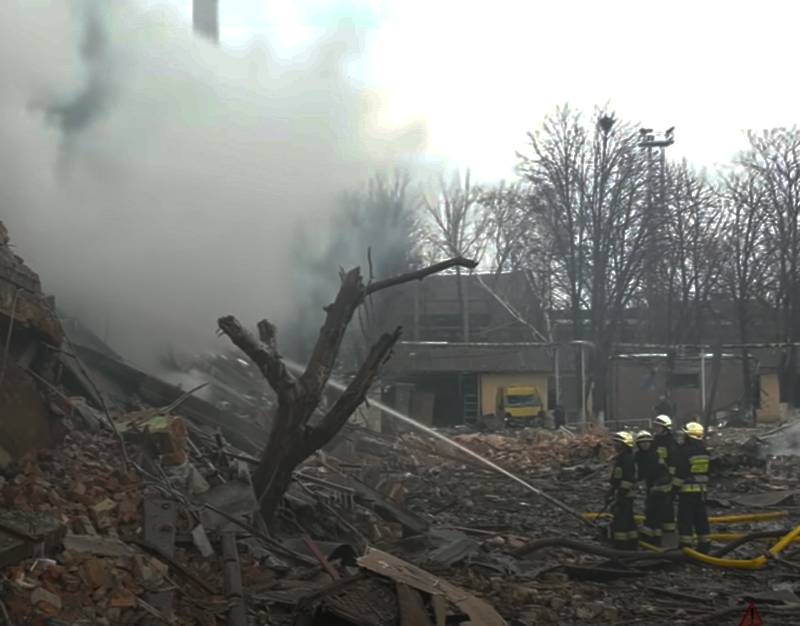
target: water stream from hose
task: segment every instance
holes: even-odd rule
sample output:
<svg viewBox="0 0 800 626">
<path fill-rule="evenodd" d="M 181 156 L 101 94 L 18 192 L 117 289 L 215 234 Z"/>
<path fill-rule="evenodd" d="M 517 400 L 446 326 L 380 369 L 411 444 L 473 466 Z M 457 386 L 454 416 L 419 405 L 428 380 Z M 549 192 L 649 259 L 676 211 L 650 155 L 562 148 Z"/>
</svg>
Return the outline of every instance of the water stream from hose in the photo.
<svg viewBox="0 0 800 626">
<path fill-rule="evenodd" d="M 592 526 L 591 522 L 580 513 L 559 500 L 535 487 L 523 479 L 482 456 L 465 446 L 451 439 L 445 435 L 417 421 L 405 414 L 379 401 L 370 399 L 370 404 L 375 406 L 388 415 L 409 425 L 418 430 L 436 438 L 457 449 L 478 461 L 493 471 L 502 475 L 519 484 L 529 491 L 543 498 L 587 525 Z M 299 364 L 284 358 L 287 368 L 300 375 L 306 369 Z M 344 384 L 333 379 L 329 379 L 326 385 L 341 392 L 347 388 Z"/>
</svg>

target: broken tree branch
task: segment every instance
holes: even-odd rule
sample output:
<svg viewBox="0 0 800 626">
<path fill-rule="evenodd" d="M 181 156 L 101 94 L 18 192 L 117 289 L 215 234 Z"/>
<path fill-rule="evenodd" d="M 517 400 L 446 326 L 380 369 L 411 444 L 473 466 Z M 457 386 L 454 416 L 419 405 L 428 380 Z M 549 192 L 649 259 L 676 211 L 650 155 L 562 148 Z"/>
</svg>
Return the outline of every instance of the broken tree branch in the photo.
<svg viewBox="0 0 800 626">
<path fill-rule="evenodd" d="M 274 328 L 266 319 L 259 323 L 259 341 L 231 315 L 218 319 L 219 328 L 254 362 L 278 394 L 278 405 L 270 432 L 253 476 L 254 485 L 264 520 L 273 519 L 297 466 L 331 439 L 365 400 L 368 391 L 399 338 L 401 329 L 383 334 L 373 346 L 354 378 L 334 405 L 317 425 L 311 427 L 308 422 L 319 406 L 334 367 L 347 328 L 355 312 L 369 294 L 453 267 L 475 267 L 475 262 L 459 257 L 415 271 L 364 286 L 359 267 L 340 273 L 341 285 L 333 303 L 325 307 L 325 319 L 305 370 L 296 381 L 289 374 L 277 350 Z"/>
<path fill-rule="evenodd" d="M 262 340 L 257 340 L 253 334 L 242 326 L 240 322 L 233 316 L 219 317 L 218 324 L 221 331 L 229 337 L 232 342 L 254 362 L 269 383 L 278 394 L 284 393 L 294 385 L 295 381 L 291 374 L 289 373 L 276 349 L 274 333 L 270 342 L 265 342 L 264 338 L 270 339 L 266 328 L 275 328 L 266 320 L 262 320 L 258 325 Z"/>
<path fill-rule="evenodd" d="M 372 347 L 366 359 L 353 379 L 318 426 L 310 430 L 310 437 L 316 450 L 323 447 L 342 427 L 353 413 L 364 401 L 368 392 L 378 373 L 380 367 L 388 358 L 395 343 L 399 340 L 402 330 L 399 326 L 393 333 L 384 333 Z"/>
<path fill-rule="evenodd" d="M 430 275 L 455 267 L 464 267 L 470 269 L 474 269 L 478 265 L 477 261 L 468 259 L 461 257 L 456 257 L 419 270 L 414 271 L 372 283 L 366 288 L 366 296 L 387 288 L 416 280 L 421 280 Z"/>
</svg>

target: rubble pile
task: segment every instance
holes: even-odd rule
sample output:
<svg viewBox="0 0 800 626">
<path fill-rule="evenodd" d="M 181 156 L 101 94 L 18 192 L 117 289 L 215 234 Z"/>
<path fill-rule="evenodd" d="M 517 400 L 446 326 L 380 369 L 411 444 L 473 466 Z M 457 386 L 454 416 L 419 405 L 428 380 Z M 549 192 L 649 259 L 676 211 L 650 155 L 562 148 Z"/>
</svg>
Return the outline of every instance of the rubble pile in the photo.
<svg viewBox="0 0 800 626">
<path fill-rule="evenodd" d="M 300 467 L 273 535 L 258 530 L 247 455 L 179 418 L 152 409 L 122 416 L 115 421 L 125 440 L 130 463 L 125 472 L 118 439 L 112 433 L 73 431 L 57 449 L 32 451 L 9 465 L 0 481 L 3 509 L 0 520 L 6 548 L 0 552 L 6 583 L 2 603 L 14 624 L 110 624 L 159 623 L 208 626 L 230 618 L 240 606 L 243 619 L 230 624 L 344 624 L 405 625 L 464 621 L 488 626 L 555 624 L 691 624 L 742 609 L 748 599 L 757 599 L 772 624 L 796 624 L 799 586 L 789 552 L 766 574 L 647 561 L 635 566 L 572 549 L 553 547 L 523 554 L 531 542 L 557 537 L 595 545 L 604 525 L 590 527 L 552 507 L 516 483 L 460 458 L 419 434 L 396 440 L 358 428 L 347 428 L 327 450 Z M 458 435 L 456 440 L 499 461 L 525 468 L 530 483 L 580 511 L 600 511 L 607 478 L 604 439 L 598 432 L 581 436 L 542 432 L 516 441 L 515 434 Z M 761 522 L 716 524 L 714 531 L 732 536 L 791 527 L 797 476 L 789 458 L 770 476 L 764 466 L 743 467 L 712 486 L 711 515 L 758 511 L 769 514 Z M 756 544 L 736 548 L 731 557 L 748 558 L 762 549 Z M 716 446 L 734 448 L 723 436 Z"/>
<path fill-rule="evenodd" d="M 371 454 L 359 456 L 367 464 L 377 462 L 382 470 L 362 471 L 380 496 L 427 525 L 423 541 L 414 535 L 398 541 L 391 549 L 491 601 L 511 624 L 669 624 L 722 623 L 730 615 L 737 624 L 750 599 L 759 603 L 760 612 L 769 614 L 770 624 L 797 624 L 800 586 L 796 579 L 796 550 L 783 556 L 781 568 L 776 565 L 768 574 L 743 570 L 705 568 L 674 562 L 643 563 L 637 567 L 572 549 L 553 547 L 522 554 L 529 543 L 550 538 L 571 540 L 594 546 L 607 529 L 603 521 L 587 525 L 563 514 L 518 485 L 491 472 L 420 436 L 405 435 L 392 454 L 379 452 L 379 440 L 373 435 L 360 447 Z M 798 487 L 797 456 L 774 459 L 768 464 L 756 462 L 746 443 L 754 432 L 732 430 L 719 433 L 712 445 L 725 456 L 736 455 L 753 460 L 722 476 L 715 473 L 708 502 L 712 516 L 720 518 L 711 528 L 717 534 L 713 548 L 720 550 L 730 541 L 754 532 L 777 537 L 796 525 L 800 510 L 794 507 Z M 538 465 L 524 460 L 520 465 L 531 472 L 523 474 L 530 483 L 580 511 L 602 511 L 608 476 L 601 434 L 570 439 L 571 452 L 541 453 Z M 504 437 L 481 434 L 454 437 L 510 470 L 516 456 L 509 455 L 501 462 L 498 455 L 527 446 L 522 442 L 505 444 Z M 768 537 L 740 546 L 728 554 L 728 558 L 749 559 L 777 541 Z M 542 433 L 539 441 L 557 441 L 553 448 L 561 446 L 561 434 Z M 730 517 L 747 512 L 757 515 L 751 520 L 737 521 Z M 643 496 L 640 492 L 636 510 L 643 511 Z M 596 444 L 601 443 L 600 459 L 595 452 Z"/>
<path fill-rule="evenodd" d="M 54 302 L 43 293 L 38 275 L 14 252 L 7 230 L 0 221 L 0 329 L 2 361 L 0 365 L 0 416 L 0 465 L 36 446 L 54 444 L 63 434 L 60 421 L 49 411 L 50 393 L 48 385 L 58 381 L 58 350 L 62 343 L 64 332 L 54 312 Z"/>
<path fill-rule="evenodd" d="M 74 432 L 57 449 L 32 451 L 7 468 L 3 479 L 2 498 L 4 509 L 11 519 L 28 520 L 35 526 L 52 526 L 58 530 L 49 532 L 48 548 L 10 567 L 5 574 L 9 582 L 6 604 L 13 615 L 45 615 L 71 622 L 87 618 L 99 623 L 126 623 L 123 613 L 137 607 L 136 597 L 142 594 L 142 584 L 151 583 L 146 574 L 150 571 L 164 571 L 162 566 L 141 555 L 136 556 L 119 538 L 134 536 L 140 524 L 142 485 L 136 476 L 121 471 L 117 443 L 109 435 Z M 59 552 L 58 560 L 49 558 Z M 11 533 L 19 535 L 12 526 Z"/>
<path fill-rule="evenodd" d="M 454 435 L 452 439 L 455 443 L 465 446 L 490 461 L 512 471 L 521 472 L 546 466 L 563 466 L 585 461 L 591 458 L 607 458 L 611 450 L 605 433 L 591 432 L 581 435 L 575 435 L 567 431 L 552 431 L 543 429 L 529 428 L 508 434 L 494 434 L 475 433 Z M 423 448 L 433 446 L 432 452 L 439 454 L 467 456 L 440 440 L 425 441 L 415 434 L 408 434 L 403 437 L 410 444 Z"/>
<path fill-rule="evenodd" d="M 455 447 L 427 433 L 384 434 L 349 424 L 336 438 L 295 470 L 275 519 L 263 520 L 251 476 L 266 435 L 268 398 L 251 368 L 235 357 L 208 358 L 185 366 L 209 379 L 207 399 L 136 369 L 95 341 L 89 346 L 60 345 L 62 330 L 34 275 L 9 251 L 6 234 L 0 231 L 0 328 L 9 337 L 9 365 L 0 378 L 0 407 L 3 411 L 0 448 L 0 621 L 17 626 L 121 624 L 327 626 L 500 626 L 736 623 L 752 601 L 774 626 L 800 622 L 799 550 L 796 545 L 767 560 L 760 555 L 799 523 L 800 433 L 794 424 L 768 432 L 722 427 L 708 437 L 714 463 L 708 499 L 715 561 L 701 565 L 681 550 L 623 553 L 607 548 L 606 490 L 611 452 L 606 432 L 532 429 L 486 433 L 449 432 Z M 520 479 L 514 481 L 457 447 L 462 446 Z M 642 513 L 642 493 L 635 510 Z"/>
</svg>

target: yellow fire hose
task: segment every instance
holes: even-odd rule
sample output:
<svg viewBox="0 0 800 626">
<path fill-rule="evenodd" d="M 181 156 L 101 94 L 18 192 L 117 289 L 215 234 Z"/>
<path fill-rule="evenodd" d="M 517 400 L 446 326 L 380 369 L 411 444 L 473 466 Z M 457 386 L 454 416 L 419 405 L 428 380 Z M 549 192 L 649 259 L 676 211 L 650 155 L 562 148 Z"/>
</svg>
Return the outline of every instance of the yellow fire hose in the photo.
<svg viewBox="0 0 800 626">
<path fill-rule="evenodd" d="M 788 546 L 800 536 L 800 526 L 798 526 L 782 538 L 769 550 L 767 554 L 751 559 L 729 559 L 713 557 L 696 551 L 690 548 L 685 548 L 682 550 L 684 554 L 694 559 L 707 564 L 725 568 L 736 569 L 756 570 L 761 569 L 767 564 L 770 558 L 775 558 Z"/>
<path fill-rule="evenodd" d="M 721 532 L 717 533 L 711 533 L 709 537 L 711 541 L 727 542 L 736 541 L 748 535 L 746 533 L 728 532 Z M 755 539 L 753 541 L 769 541 L 775 538 L 766 537 Z M 795 542 L 800 542 L 800 537 L 795 540 Z"/>
<path fill-rule="evenodd" d="M 774 512 L 752 513 L 735 515 L 717 516 L 709 517 L 709 523 L 714 524 L 731 524 L 764 521 L 769 521 L 786 517 L 788 516 L 788 512 L 784 511 L 772 511 Z M 612 519 L 612 513 L 597 513 L 589 512 L 582 514 L 584 518 L 590 521 L 601 519 Z M 638 514 L 634 518 L 639 523 L 644 520 L 644 515 Z"/>
<path fill-rule="evenodd" d="M 683 548 L 682 553 L 689 557 L 706 564 L 729 569 L 759 570 L 766 566 L 770 558 L 775 558 L 790 545 L 795 542 L 800 542 L 800 524 L 779 540 L 765 555 L 761 555 L 752 559 L 731 559 L 715 557 L 699 552 L 691 548 Z M 710 524 L 730 524 L 765 521 L 769 521 L 787 517 L 789 512 L 783 511 L 754 513 L 709 517 Z M 712 533 L 709 539 L 717 541 L 734 541 L 745 536 L 745 533 Z M 609 519 L 613 517 L 610 513 L 590 513 L 583 514 L 586 520 Z M 639 544 L 646 549 L 653 551 L 661 551 L 661 549 L 641 540 Z M 636 522 L 641 523 L 644 519 L 644 515 L 635 515 Z"/>
</svg>

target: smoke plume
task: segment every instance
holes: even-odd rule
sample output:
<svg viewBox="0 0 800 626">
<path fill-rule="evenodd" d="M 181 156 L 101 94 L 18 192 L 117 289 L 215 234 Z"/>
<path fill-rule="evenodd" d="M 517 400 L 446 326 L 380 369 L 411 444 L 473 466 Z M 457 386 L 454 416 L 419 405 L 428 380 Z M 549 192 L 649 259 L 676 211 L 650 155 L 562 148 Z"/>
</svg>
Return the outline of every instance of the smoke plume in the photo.
<svg viewBox="0 0 800 626">
<path fill-rule="evenodd" d="M 418 125 L 392 130 L 380 129 L 375 95 L 353 85 L 343 68 L 358 50 L 357 36 L 345 29 L 337 30 L 293 62 L 280 62 L 267 50 L 251 50 L 249 58 L 234 57 L 191 34 L 188 26 L 163 13 L 147 13 L 131 3 L 5 0 L 0 5 L 0 209 L 19 253 L 41 275 L 45 290 L 55 295 L 61 308 L 83 320 L 122 354 L 144 366 L 151 366 L 165 345 L 195 349 L 213 346 L 216 317 L 231 312 L 250 324 L 266 315 L 279 325 L 290 318 L 296 298 L 291 244 L 297 219 L 321 225 L 342 190 L 361 184 L 376 169 L 410 157 L 424 143 L 424 130 Z M 328 237 L 323 230 L 307 234 L 311 245 Z"/>
</svg>

